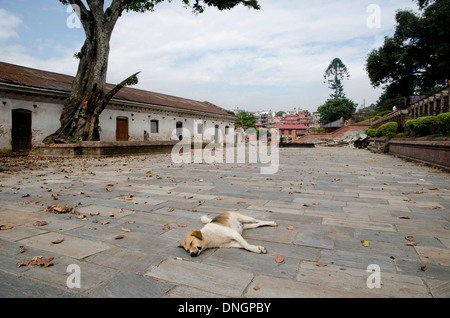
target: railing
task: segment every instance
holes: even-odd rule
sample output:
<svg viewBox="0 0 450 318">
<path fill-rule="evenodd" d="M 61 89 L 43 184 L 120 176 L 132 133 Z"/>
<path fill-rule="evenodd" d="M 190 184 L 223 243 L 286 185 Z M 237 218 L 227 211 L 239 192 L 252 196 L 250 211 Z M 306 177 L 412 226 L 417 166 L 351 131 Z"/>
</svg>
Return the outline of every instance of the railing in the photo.
<svg viewBox="0 0 450 318">
<path fill-rule="evenodd" d="M 411 115 L 411 119 L 416 119 L 423 116 L 434 116 L 438 115 L 442 113 L 450 112 L 449 97 L 450 85 L 441 90 L 426 97 L 418 101 L 411 105 L 408 109 Z"/>
</svg>

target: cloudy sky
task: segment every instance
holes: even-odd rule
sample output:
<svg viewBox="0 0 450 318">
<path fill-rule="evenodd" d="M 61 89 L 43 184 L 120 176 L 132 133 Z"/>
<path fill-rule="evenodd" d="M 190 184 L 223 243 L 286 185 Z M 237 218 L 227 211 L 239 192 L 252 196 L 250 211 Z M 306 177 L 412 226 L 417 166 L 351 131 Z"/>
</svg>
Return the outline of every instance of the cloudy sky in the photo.
<svg viewBox="0 0 450 318">
<path fill-rule="evenodd" d="M 346 64 L 350 74 L 350 80 L 344 82 L 345 95 L 360 105 L 375 103 L 382 92 L 372 88 L 364 67 L 367 54 L 382 44 L 384 37 L 393 34 L 395 26 L 395 12 L 400 9 L 418 9 L 414 0 L 325 0 L 313 1 L 291 0 L 259 0 L 261 10 L 253 10 L 240 6 L 226 12 L 209 7 L 203 14 L 194 15 L 182 5 L 182 0 L 173 0 L 158 5 L 155 12 L 142 14 L 138 13 L 124 13 L 117 24 L 112 37 L 108 76 L 108 82 L 117 83 L 137 71 L 141 71 L 138 88 L 202 101 L 206 100 L 230 110 L 238 108 L 252 111 L 263 110 L 290 110 L 294 107 L 314 111 L 329 98 L 331 91 L 324 82 L 323 75 L 331 60 L 338 57 Z M 56 0 L 0 0 L 0 61 L 68 74 L 75 75 L 78 62 L 72 55 L 79 51 L 84 41 L 84 30 L 78 27 L 71 10 Z"/>
</svg>

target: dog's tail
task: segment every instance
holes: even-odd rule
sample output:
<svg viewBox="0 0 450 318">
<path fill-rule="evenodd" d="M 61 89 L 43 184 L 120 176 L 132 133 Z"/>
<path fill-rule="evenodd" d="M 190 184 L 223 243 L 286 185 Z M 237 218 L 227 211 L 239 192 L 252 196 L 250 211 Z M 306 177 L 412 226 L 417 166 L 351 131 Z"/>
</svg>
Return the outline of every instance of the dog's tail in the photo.
<svg viewBox="0 0 450 318">
<path fill-rule="evenodd" d="M 201 220 L 203 224 L 207 224 L 211 222 L 213 220 L 209 218 L 205 215 L 201 217 Z"/>
</svg>

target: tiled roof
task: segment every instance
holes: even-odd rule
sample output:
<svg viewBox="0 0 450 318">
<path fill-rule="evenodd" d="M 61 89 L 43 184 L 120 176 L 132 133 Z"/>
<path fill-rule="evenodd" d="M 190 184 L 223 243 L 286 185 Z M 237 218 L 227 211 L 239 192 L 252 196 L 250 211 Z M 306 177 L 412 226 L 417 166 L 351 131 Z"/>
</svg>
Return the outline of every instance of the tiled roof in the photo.
<svg viewBox="0 0 450 318">
<path fill-rule="evenodd" d="M 275 127 L 278 129 L 282 129 L 297 130 L 306 130 L 309 128 L 306 125 L 302 124 L 279 124 Z"/>
<path fill-rule="evenodd" d="M 0 62 L 0 82 L 25 86 L 66 92 L 70 92 L 74 77 L 72 76 L 25 67 L 8 63 Z M 114 99 L 121 100 L 144 103 L 155 105 L 172 107 L 221 115 L 226 115 L 230 116 L 225 110 L 208 102 L 202 102 L 153 92 L 127 87 L 125 87 L 114 96 Z M 111 89 L 116 85 L 107 84 L 107 90 Z"/>
</svg>

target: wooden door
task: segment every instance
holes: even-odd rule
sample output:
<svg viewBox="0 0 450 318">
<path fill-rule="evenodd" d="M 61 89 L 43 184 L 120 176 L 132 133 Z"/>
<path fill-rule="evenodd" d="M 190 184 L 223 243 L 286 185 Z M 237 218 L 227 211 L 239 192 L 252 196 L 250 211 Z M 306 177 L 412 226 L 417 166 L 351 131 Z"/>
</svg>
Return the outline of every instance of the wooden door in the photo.
<svg viewBox="0 0 450 318">
<path fill-rule="evenodd" d="M 18 109 L 12 111 L 12 152 L 26 152 L 31 150 L 32 146 L 32 115 L 31 111 Z"/>
<path fill-rule="evenodd" d="M 126 117 L 117 117 L 116 120 L 116 141 L 128 141 L 129 139 L 129 131 L 128 118 Z"/>
</svg>

